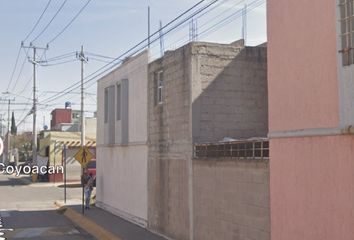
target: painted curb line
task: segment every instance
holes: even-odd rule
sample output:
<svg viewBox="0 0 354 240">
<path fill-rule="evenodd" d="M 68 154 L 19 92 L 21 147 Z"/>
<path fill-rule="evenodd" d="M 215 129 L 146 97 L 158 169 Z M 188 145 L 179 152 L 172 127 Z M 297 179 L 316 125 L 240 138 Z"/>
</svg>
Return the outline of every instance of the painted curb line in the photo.
<svg viewBox="0 0 354 240">
<path fill-rule="evenodd" d="M 55 202 L 55 205 L 59 207 L 58 211 L 60 212 L 70 220 L 76 225 L 83 229 L 90 234 L 96 238 L 100 240 L 123 240 L 123 239 L 113 234 L 102 227 L 91 220 L 72 209 L 70 207 L 62 206 L 59 203 Z"/>
</svg>

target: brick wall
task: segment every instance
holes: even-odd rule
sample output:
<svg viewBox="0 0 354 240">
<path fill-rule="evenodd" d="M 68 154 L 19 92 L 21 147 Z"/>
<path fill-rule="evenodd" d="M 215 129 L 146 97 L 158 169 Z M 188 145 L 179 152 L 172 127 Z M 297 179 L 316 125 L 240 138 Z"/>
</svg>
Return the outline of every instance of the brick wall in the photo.
<svg viewBox="0 0 354 240">
<path fill-rule="evenodd" d="M 64 123 L 71 123 L 72 117 L 71 115 L 72 111 L 71 109 L 56 109 L 51 112 L 52 119 L 51 120 L 51 130 L 55 130 L 55 128 L 59 125 L 57 124 Z"/>
<path fill-rule="evenodd" d="M 194 183 L 193 187 L 194 193 L 194 216 L 195 240 L 213 240 L 217 239 L 228 240 L 247 240 L 251 239 L 260 240 L 270 240 L 269 183 L 269 173 L 268 160 L 235 160 L 226 158 L 222 160 L 212 159 L 207 159 L 193 160 L 193 167 Z"/>
</svg>

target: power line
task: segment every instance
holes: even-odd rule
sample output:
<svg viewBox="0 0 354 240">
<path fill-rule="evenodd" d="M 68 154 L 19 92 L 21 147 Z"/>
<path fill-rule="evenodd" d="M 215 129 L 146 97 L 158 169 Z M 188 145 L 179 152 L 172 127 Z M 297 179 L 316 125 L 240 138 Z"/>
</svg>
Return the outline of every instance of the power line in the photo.
<svg viewBox="0 0 354 240">
<path fill-rule="evenodd" d="M 77 52 L 73 51 L 71 52 L 57 56 L 46 59 L 47 62 L 53 61 L 60 60 L 70 57 L 75 56 L 75 53 Z"/>
<path fill-rule="evenodd" d="M 86 3 L 79 11 L 69 22 L 55 37 L 51 39 L 48 43 L 49 44 L 56 40 L 68 27 L 72 24 L 81 13 L 91 1 L 92 0 L 88 0 Z"/>
<path fill-rule="evenodd" d="M 108 66 L 132 51 L 138 46 L 139 46 L 145 41 L 143 41 L 138 44 L 110 62 L 94 72 L 85 78 L 86 79 L 85 84 L 90 82 L 95 79 L 99 76 L 105 73 L 115 67 L 117 65 Z M 172 27 L 162 34 L 165 35 L 169 33 L 183 24 L 188 20 L 204 10 L 213 4 L 217 2 L 217 0 L 215 0 L 208 5 L 190 15 L 190 16 L 177 24 L 177 25 Z M 224 25 L 234 20 L 232 17 L 238 17 L 239 11 L 238 11 L 223 19 L 219 22 L 210 27 L 201 33 L 204 35 L 209 32 L 218 25 L 222 24 Z M 44 100 L 50 102 L 63 96 L 73 91 L 78 88 L 77 83 L 75 83 L 64 90 L 55 95 Z M 248 12 L 259 6 L 264 3 L 264 0 L 257 0 L 252 2 L 248 11 Z M 143 46 L 143 47 L 130 54 L 133 55 L 145 48 L 147 46 Z M 151 43 L 155 42 L 160 38 L 156 37 Z M 171 24 L 166 24 L 162 29 Z M 108 69 L 102 70 L 107 67 Z M 175 21 L 176 19 L 172 20 Z"/>
<path fill-rule="evenodd" d="M 61 93 L 63 92 L 55 91 L 41 91 L 41 93 L 50 93 L 48 94 L 55 93 Z M 93 95 L 94 96 L 98 94 L 95 93 L 85 92 L 85 94 L 89 95 Z M 69 94 L 82 94 L 79 92 L 72 92 Z"/>
<path fill-rule="evenodd" d="M 28 89 L 29 83 L 30 83 L 32 79 L 32 74 L 26 83 L 25 82 L 24 88 L 17 94 L 21 95 L 25 90 L 26 92 L 27 87 Z"/>
<path fill-rule="evenodd" d="M 21 46 L 19 48 L 15 63 L 10 79 L 8 84 L 6 92 L 7 91 L 8 91 L 12 82 L 15 71 L 16 71 L 18 62 L 22 47 L 22 43 Z"/>
<path fill-rule="evenodd" d="M 29 108 L 25 109 L 24 109 L 21 114 L 19 118 L 20 119 L 22 118 L 25 112 L 25 111 L 29 111 L 29 113 L 27 113 L 25 117 L 20 121 L 19 122 L 17 125 L 18 126 L 30 115 L 31 111 L 32 108 L 27 109 Z M 28 98 L 27 103 L 28 103 L 33 99 L 30 99 L 31 94 L 30 92 L 30 96 Z M 32 80 L 32 79 L 33 78 L 29 79 Z"/>
<path fill-rule="evenodd" d="M 69 60 L 56 63 L 51 64 L 45 63 L 46 64 L 40 63 L 40 67 L 41 66 L 45 67 L 52 66 L 60 65 L 72 62 L 77 61 L 76 59 L 71 59 L 73 60 Z"/>
<path fill-rule="evenodd" d="M 30 35 L 31 35 L 38 25 L 44 15 L 44 14 L 47 10 L 52 0 L 49 0 L 40 16 L 31 30 L 27 35 L 23 41 L 23 42 L 27 40 Z"/>
<path fill-rule="evenodd" d="M 112 59 L 113 60 L 117 58 L 113 57 L 105 56 L 103 55 L 94 53 L 88 52 L 85 51 L 86 55 L 91 55 L 92 56 L 104 58 L 108 59 Z"/>
<path fill-rule="evenodd" d="M 67 0 L 64 0 L 64 1 L 60 6 L 59 8 L 49 22 L 43 29 L 31 42 L 33 42 L 37 40 L 47 29 L 59 13 L 61 11 L 65 4 L 66 4 Z"/>
<path fill-rule="evenodd" d="M 91 81 L 100 75 L 105 73 L 117 65 L 114 65 L 105 70 L 102 69 L 104 69 L 115 62 L 116 61 L 122 58 L 144 43 L 150 38 L 148 37 L 143 40 L 116 58 L 109 63 L 103 66 L 97 70 L 86 77 L 85 78 L 85 79 L 90 78 L 84 82 L 87 83 Z M 63 90 L 63 94 L 58 94 L 42 101 L 50 102 L 55 100 L 68 93 L 69 92 L 74 91 L 79 86 L 80 82 L 76 82 L 76 83 L 70 86 Z M 202 0 L 197 3 L 182 13 L 171 21 L 161 28 L 162 30 L 168 27 L 198 6 L 204 2 L 206 0 Z M 178 23 L 177 26 L 175 26 L 171 28 L 167 31 L 163 33 L 164 35 L 170 32 L 175 28 L 179 26 L 190 18 L 198 14 L 214 4 L 220 0 L 215 0 L 210 3 L 195 12 L 190 16 L 188 18 L 183 20 L 182 23 Z M 146 43 L 143 47 L 132 53 L 129 55 L 132 55 L 140 51 L 146 47 Z M 150 37 L 155 36 L 159 34 L 160 30 L 158 30 L 153 33 Z M 151 42 L 154 42 L 158 40 L 158 38 L 156 38 Z M 103 71 L 100 73 L 98 72 Z"/>
<path fill-rule="evenodd" d="M 241 17 L 244 13 L 244 9 L 241 9 L 226 17 L 220 21 L 210 27 L 199 34 L 202 35 L 208 34 L 214 29 L 219 29 L 224 26 L 237 19 Z M 247 13 L 260 6 L 264 3 L 265 3 L 265 0 L 256 0 L 252 2 L 247 6 L 246 14 Z"/>
<path fill-rule="evenodd" d="M 151 36 L 156 36 L 155 39 L 149 42 L 153 43 L 157 41 L 162 36 L 164 36 L 171 32 L 173 30 L 177 28 L 191 18 L 197 15 L 214 4 L 220 0 L 215 0 L 211 2 L 205 6 L 200 9 L 197 10 L 189 16 L 167 30 L 163 32 L 161 36 L 157 36 L 155 35 L 160 34 L 160 31 L 163 30 L 169 26 L 179 18 L 183 16 L 201 3 L 205 1 L 203 0 L 198 3 L 183 13 L 178 16 L 178 17 L 171 21 L 151 35 Z M 147 44 L 146 44 L 137 50 L 133 52 L 132 51 L 143 43 L 147 41 L 147 38 L 146 38 L 138 44 L 133 47 L 122 54 L 114 60 L 109 63 L 113 63 L 115 60 L 123 58 L 124 56 L 128 54 L 133 55 L 139 52 L 147 47 Z M 116 66 L 115 64 L 102 72 L 98 74 L 95 73 L 97 73 L 104 68 L 110 65 L 111 64 L 106 64 L 106 65 L 97 70 L 86 77 L 85 79 L 89 78 L 85 83 L 93 80 L 100 75 L 110 70 Z"/>
<path fill-rule="evenodd" d="M 110 63 L 110 61 L 106 60 L 104 60 L 97 58 L 91 56 L 91 57 L 88 59 L 93 60 L 100 62 L 106 63 Z"/>
<path fill-rule="evenodd" d="M 27 58 L 26 60 L 26 56 L 25 57 L 23 61 L 21 66 L 20 71 L 16 80 L 14 86 L 13 86 L 11 91 L 13 92 L 17 85 L 21 75 L 24 68 L 24 66 L 26 62 Z M 25 51 L 24 49 L 25 53 L 27 56 L 28 51 L 28 49 L 26 53 L 26 49 Z"/>
</svg>

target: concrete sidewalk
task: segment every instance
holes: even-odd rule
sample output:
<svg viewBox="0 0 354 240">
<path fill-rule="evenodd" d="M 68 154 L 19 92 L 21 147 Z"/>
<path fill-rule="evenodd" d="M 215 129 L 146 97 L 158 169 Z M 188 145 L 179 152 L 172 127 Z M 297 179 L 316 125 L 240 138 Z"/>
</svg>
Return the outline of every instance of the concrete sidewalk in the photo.
<svg viewBox="0 0 354 240">
<path fill-rule="evenodd" d="M 90 210 L 86 210 L 84 217 L 81 213 L 81 205 L 68 205 L 61 208 L 65 216 L 98 239 L 136 240 L 166 240 L 166 238 L 162 237 L 151 232 L 146 229 L 134 224 L 127 221 L 104 210 L 96 207 L 91 207 Z M 67 209 L 65 212 L 65 208 Z"/>
</svg>

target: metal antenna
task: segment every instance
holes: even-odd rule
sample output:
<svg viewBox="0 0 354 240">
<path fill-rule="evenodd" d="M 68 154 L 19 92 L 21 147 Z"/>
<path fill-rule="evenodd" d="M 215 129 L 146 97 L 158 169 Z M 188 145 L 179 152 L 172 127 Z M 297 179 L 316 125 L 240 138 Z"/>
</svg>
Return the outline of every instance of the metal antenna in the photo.
<svg viewBox="0 0 354 240">
<path fill-rule="evenodd" d="M 162 26 L 162 22 L 160 19 L 159 24 L 159 28 L 160 26 L 159 30 L 160 44 L 160 50 L 161 58 L 164 54 L 164 44 L 163 35 Z"/>
<path fill-rule="evenodd" d="M 246 45 L 247 33 L 247 4 L 246 4 L 243 9 L 242 12 L 242 38 L 244 41 L 244 45 Z"/>
</svg>

